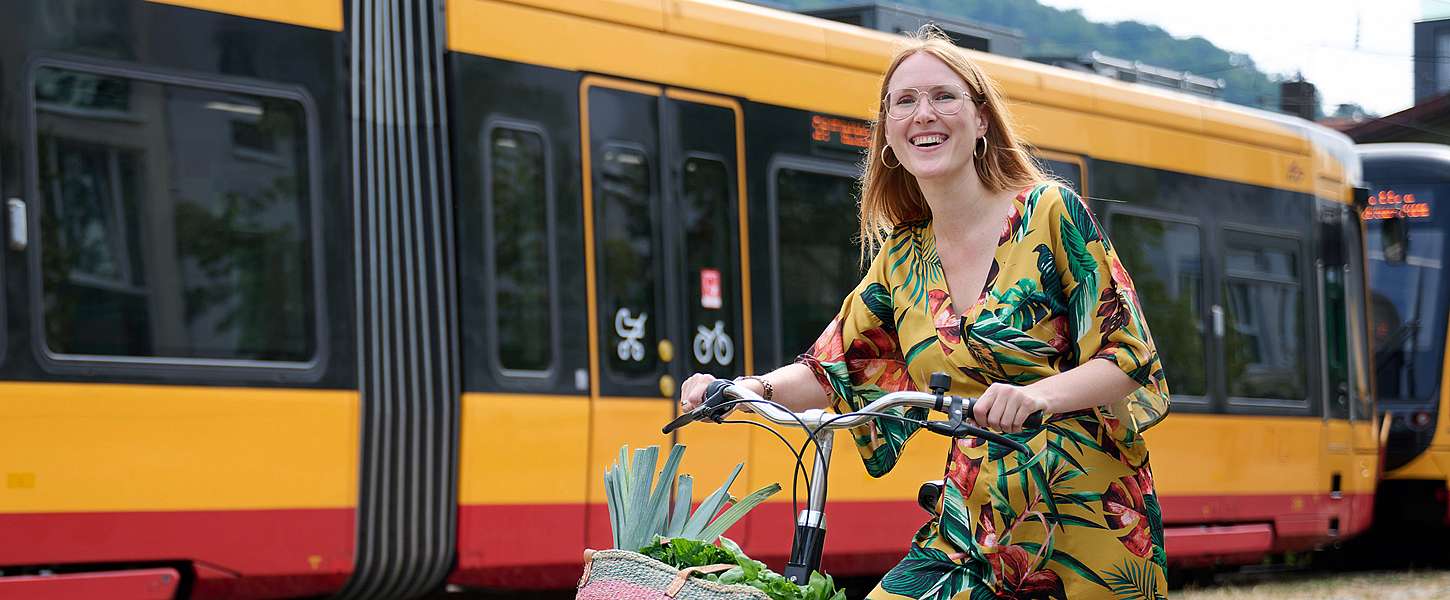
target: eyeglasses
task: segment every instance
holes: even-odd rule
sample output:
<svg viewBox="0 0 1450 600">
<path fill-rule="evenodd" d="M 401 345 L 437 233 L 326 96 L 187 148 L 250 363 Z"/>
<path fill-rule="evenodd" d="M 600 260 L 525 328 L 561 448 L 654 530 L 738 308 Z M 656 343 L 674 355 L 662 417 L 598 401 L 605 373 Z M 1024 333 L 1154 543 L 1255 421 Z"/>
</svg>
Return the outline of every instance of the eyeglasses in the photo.
<svg viewBox="0 0 1450 600">
<path fill-rule="evenodd" d="M 968 100 L 979 103 L 985 102 L 985 98 L 972 98 L 962 87 L 952 84 L 941 84 L 922 89 L 908 87 L 891 91 L 884 99 L 887 114 L 891 119 L 902 120 L 912 117 L 916 112 L 923 97 L 927 98 L 935 112 L 942 115 L 953 115 L 960 112 Z"/>
</svg>

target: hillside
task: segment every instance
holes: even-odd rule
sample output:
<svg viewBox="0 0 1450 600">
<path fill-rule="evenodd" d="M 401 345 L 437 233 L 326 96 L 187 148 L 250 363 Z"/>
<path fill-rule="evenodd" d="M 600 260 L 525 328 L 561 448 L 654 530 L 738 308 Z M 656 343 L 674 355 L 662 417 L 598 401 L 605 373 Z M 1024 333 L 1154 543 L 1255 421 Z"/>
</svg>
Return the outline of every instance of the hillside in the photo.
<svg viewBox="0 0 1450 600">
<path fill-rule="evenodd" d="M 1101 23 L 1089 21 L 1077 10 L 1063 10 L 1043 5 L 1034 0 L 900 0 L 896 4 L 921 9 L 929 13 L 955 17 L 1017 29 L 1024 33 L 1024 56 L 1077 56 L 1095 50 L 1112 56 L 1226 80 L 1224 100 L 1242 105 L 1275 109 L 1279 98 L 1277 82 L 1283 76 L 1271 76 L 1259 70 L 1248 55 L 1225 51 L 1202 37 L 1176 38 L 1157 26 L 1132 21 Z M 859 0 L 764 0 L 753 2 L 789 10 L 805 10 L 860 3 Z"/>
</svg>

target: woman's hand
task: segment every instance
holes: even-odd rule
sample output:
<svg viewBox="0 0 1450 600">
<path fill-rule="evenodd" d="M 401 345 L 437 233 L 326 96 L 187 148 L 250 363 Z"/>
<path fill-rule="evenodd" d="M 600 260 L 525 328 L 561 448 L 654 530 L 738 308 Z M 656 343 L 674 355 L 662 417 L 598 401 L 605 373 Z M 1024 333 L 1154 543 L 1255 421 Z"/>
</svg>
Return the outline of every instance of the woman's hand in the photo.
<svg viewBox="0 0 1450 600">
<path fill-rule="evenodd" d="M 681 414 L 694 410 L 703 403 L 703 397 L 709 384 L 718 378 L 706 373 L 696 373 L 685 380 L 680 389 L 680 410 Z M 750 390 L 760 396 L 764 393 L 763 387 L 759 383 L 749 379 L 743 379 L 733 383 Z M 739 408 L 750 412 L 748 406 L 740 404 L 732 407 L 730 413 Z"/>
<path fill-rule="evenodd" d="M 1000 383 L 994 383 L 980 396 L 973 409 L 974 419 L 978 424 L 1005 433 L 1021 432 L 1023 422 L 1034 412 L 1047 410 L 1049 406 L 1044 396 L 1033 388 Z"/>
<path fill-rule="evenodd" d="M 682 414 L 693 410 L 703 403 L 703 396 L 709 383 L 715 380 L 713 375 L 702 373 L 695 373 L 684 381 L 680 388 L 680 410 Z"/>
</svg>

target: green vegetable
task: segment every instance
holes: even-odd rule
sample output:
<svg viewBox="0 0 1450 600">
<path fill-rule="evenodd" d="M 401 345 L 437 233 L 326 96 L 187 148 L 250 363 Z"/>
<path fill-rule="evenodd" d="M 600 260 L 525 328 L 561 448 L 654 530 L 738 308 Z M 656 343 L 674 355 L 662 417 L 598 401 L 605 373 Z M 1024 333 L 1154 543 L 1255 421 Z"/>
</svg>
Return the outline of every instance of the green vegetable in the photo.
<svg viewBox="0 0 1450 600">
<path fill-rule="evenodd" d="M 654 484 L 654 469 L 658 461 L 659 448 L 655 446 L 635 450 L 632 463 L 628 458 L 628 445 L 622 446 L 617 460 L 604 474 L 607 504 L 615 549 L 637 550 L 653 542 L 656 536 L 693 539 L 710 544 L 748 512 L 782 488 L 778 483 L 764 487 L 739 500 L 730 496 L 728 490 L 743 468 L 743 463 L 738 464 L 722 486 L 709 495 L 691 515 L 689 509 L 693 479 L 688 475 L 674 476 L 686 446 L 676 444 L 672 449 L 663 469 L 659 472 L 658 485 Z"/>
<path fill-rule="evenodd" d="M 813 571 L 806 586 L 797 585 L 767 568 L 763 563 L 751 559 L 743 553 L 737 544 L 728 538 L 720 536 L 720 546 L 684 538 L 667 539 L 659 537 L 650 545 L 640 549 L 641 553 L 679 569 L 716 564 L 734 564 L 738 566 L 719 574 L 702 575 L 706 579 L 726 584 L 745 585 L 761 590 L 774 600 L 846 600 L 845 591 L 836 588 L 831 577 Z"/>
</svg>

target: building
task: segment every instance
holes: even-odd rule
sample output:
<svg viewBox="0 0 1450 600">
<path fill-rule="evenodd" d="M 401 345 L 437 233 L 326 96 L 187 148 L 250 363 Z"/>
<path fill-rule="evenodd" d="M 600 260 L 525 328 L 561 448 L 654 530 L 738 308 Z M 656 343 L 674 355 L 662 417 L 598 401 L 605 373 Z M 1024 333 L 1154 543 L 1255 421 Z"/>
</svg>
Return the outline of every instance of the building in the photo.
<svg viewBox="0 0 1450 600">
<path fill-rule="evenodd" d="M 1450 3 L 1422 1 L 1422 18 L 1414 24 L 1414 97 L 1417 104 L 1450 91 Z"/>
</svg>

